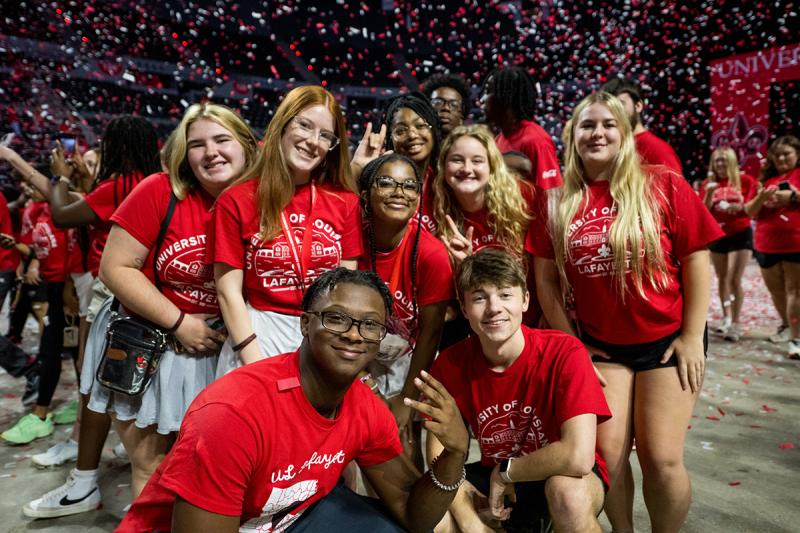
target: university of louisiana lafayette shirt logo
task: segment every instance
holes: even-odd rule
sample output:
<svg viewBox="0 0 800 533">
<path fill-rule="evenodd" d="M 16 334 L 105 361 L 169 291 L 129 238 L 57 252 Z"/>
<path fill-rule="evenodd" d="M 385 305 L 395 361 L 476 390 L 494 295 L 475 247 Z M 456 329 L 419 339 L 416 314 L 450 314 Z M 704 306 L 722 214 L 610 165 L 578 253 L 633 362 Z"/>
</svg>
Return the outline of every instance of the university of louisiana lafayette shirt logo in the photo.
<svg viewBox="0 0 800 533">
<path fill-rule="evenodd" d="M 537 416 L 536 409 L 529 405 L 520 406 L 517 400 L 508 403 L 491 405 L 483 409 L 478 416 L 478 433 L 479 445 L 483 455 L 497 459 L 511 458 L 530 453 L 547 445 L 548 441 L 544 433 L 542 420 Z"/>
<path fill-rule="evenodd" d="M 575 220 L 570 226 L 568 240 L 568 251 L 569 261 L 579 274 L 591 278 L 609 276 L 614 274 L 614 254 L 609 241 L 609 231 L 616 215 L 616 207 L 597 207 L 589 210 L 579 219 Z M 630 251 L 626 262 L 626 272 L 630 272 Z M 640 257 L 644 257 L 644 250 L 640 249 Z"/>
<path fill-rule="evenodd" d="M 159 254 L 156 264 L 161 279 L 173 289 L 178 297 L 194 305 L 209 306 L 215 307 L 217 303 L 217 298 L 212 266 L 204 262 L 206 238 L 204 234 L 179 239 L 168 246 Z"/>
</svg>

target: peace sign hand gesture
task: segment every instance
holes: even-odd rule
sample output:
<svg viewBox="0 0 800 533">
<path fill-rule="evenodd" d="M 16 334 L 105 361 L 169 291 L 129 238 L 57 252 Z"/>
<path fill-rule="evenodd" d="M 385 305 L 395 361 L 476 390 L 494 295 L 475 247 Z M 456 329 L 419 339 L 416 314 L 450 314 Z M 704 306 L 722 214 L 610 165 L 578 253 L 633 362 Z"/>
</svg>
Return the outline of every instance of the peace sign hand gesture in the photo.
<svg viewBox="0 0 800 533">
<path fill-rule="evenodd" d="M 357 147 L 350 164 L 351 170 L 353 177 L 357 179 L 360 175 L 363 169 L 368 163 L 387 152 L 384 152 L 384 144 L 386 136 L 386 125 L 382 124 L 378 133 L 372 133 L 372 123 L 368 122 L 363 136 Z"/>
<path fill-rule="evenodd" d="M 446 220 L 452 235 L 449 239 L 443 239 L 443 242 L 453 260 L 457 266 L 467 257 L 473 255 L 473 240 L 474 228 L 470 225 L 466 231 L 466 235 L 462 234 L 458 227 L 450 216 L 446 214 Z"/>
<path fill-rule="evenodd" d="M 414 379 L 414 383 L 421 393 L 428 399 L 427 403 L 405 398 L 404 403 L 430 418 L 423 423 L 424 427 L 434 435 L 446 450 L 455 453 L 467 454 L 469 441 L 468 434 L 461 415 L 455 401 L 442 384 L 425 371 L 421 371 L 420 377 Z"/>
</svg>

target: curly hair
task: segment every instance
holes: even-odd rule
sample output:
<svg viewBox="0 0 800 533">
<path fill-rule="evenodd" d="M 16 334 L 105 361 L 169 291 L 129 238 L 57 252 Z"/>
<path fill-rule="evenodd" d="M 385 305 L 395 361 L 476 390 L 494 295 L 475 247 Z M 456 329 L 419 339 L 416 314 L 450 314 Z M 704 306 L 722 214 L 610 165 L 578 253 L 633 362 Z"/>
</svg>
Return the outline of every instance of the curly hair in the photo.
<svg viewBox="0 0 800 533">
<path fill-rule="evenodd" d="M 391 124 L 396 113 L 402 108 L 406 108 L 410 109 L 432 127 L 431 130 L 433 141 L 433 146 L 428 159 L 429 165 L 433 162 L 437 161 L 440 149 L 441 141 L 441 128 L 437 112 L 431 105 L 427 97 L 421 92 L 415 91 L 410 93 L 398 96 L 390 100 L 386 107 L 382 122 L 386 124 L 387 130 L 391 130 Z M 388 150 L 395 150 L 392 138 L 392 134 L 387 134 L 385 143 Z M 424 169 L 419 169 L 424 173 Z"/>
<path fill-rule="evenodd" d="M 430 99 L 433 92 L 438 89 L 443 87 L 452 89 L 459 93 L 462 101 L 461 112 L 462 116 L 466 117 L 468 113 L 471 97 L 470 90 L 464 78 L 460 75 L 455 74 L 448 72 L 435 74 L 430 77 L 423 83 L 422 92 Z"/>
<path fill-rule="evenodd" d="M 476 139 L 486 150 L 490 173 L 485 193 L 486 202 L 485 207 L 489 214 L 488 223 L 497 239 L 519 258 L 523 257 L 523 248 L 526 231 L 532 217 L 520 192 L 520 188 L 530 188 L 530 197 L 534 193 L 529 183 L 519 180 L 508 169 L 490 131 L 484 125 L 469 125 L 456 127 L 444 142 L 439 160 L 439 170 L 433 182 L 434 206 L 434 218 L 438 227 L 437 232 L 445 240 L 452 237 L 449 226 L 446 221 L 446 215 L 450 216 L 459 228 L 464 231 L 464 216 L 452 190 L 445 182 L 446 162 L 450 151 L 457 140 L 465 136 Z"/>
<path fill-rule="evenodd" d="M 387 319 L 391 316 L 393 301 L 388 288 L 378 275 L 371 271 L 352 270 L 345 267 L 337 267 L 323 273 L 311 284 L 303 295 L 302 304 L 302 310 L 308 312 L 314 304 L 322 295 L 331 292 L 338 284 L 347 283 L 367 287 L 376 291 L 381 297 L 384 304 Z"/>
</svg>

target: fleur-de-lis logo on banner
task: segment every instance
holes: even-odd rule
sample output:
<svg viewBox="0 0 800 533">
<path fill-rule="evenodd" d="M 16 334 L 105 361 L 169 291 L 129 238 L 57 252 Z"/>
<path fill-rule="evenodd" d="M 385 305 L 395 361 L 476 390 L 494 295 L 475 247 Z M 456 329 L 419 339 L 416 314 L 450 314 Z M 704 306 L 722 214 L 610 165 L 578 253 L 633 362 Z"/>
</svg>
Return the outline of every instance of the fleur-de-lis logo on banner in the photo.
<svg viewBox="0 0 800 533">
<path fill-rule="evenodd" d="M 768 137 L 768 132 L 767 128 L 761 125 L 749 126 L 747 119 L 743 113 L 738 111 L 728 130 L 719 130 L 712 135 L 711 143 L 712 149 L 724 146 L 729 146 L 736 151 L 739 161 L 739 166 L 744 166 L 749 160 L 754 158 L 760 162 L 762 153 L 761 148 L 767 143 Z"/>
</svg>

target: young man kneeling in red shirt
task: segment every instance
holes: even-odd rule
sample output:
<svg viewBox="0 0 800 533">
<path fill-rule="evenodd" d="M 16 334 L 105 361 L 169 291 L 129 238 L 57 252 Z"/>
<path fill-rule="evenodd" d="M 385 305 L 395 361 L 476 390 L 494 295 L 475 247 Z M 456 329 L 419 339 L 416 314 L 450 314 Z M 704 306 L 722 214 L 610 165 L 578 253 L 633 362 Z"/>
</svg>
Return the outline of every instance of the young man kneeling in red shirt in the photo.
<svg viewBox="0 0 800 533">
<path fill-rule="evenodd" d="M 524 269 L 517 260 L 503 252 L 489 249 L 469 257 L 461 264 L 457 276 L 457 289 L 463 312 L 476 334 L 443 352 L 434 364 L 431 373 L 452 395 L 479 444 L 481 460 L 467 465 L 467 483 L 461 486 L 446 516 L 435 531 L 489 531 L 501 521 L 508 532 L 530 527 L 536 522 L 550 518 L 557 531 L 601 531 L 597 517 L 603 506 L 605 489 L 608 483 L 605 461 L 596 453 L 596 426 L 611 415 L 585 347 L 578 339 L 558 331 L 532 329 L 520 324 L 529 301 Z M 436 457 L 443 449 L 436 436 L 428 434 L 427 457 Z"/>
</svg>

